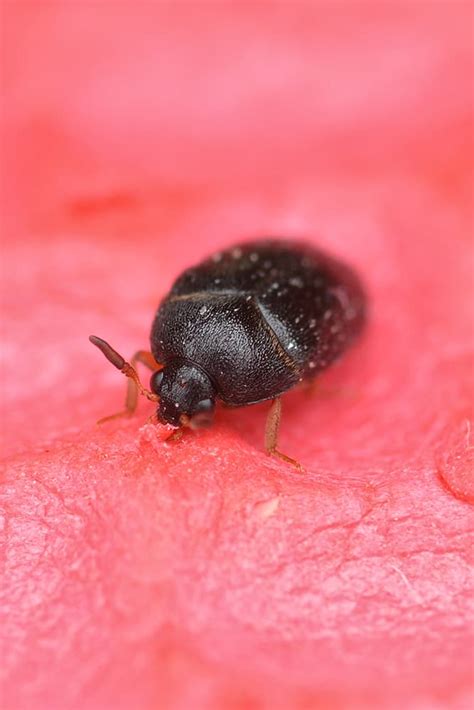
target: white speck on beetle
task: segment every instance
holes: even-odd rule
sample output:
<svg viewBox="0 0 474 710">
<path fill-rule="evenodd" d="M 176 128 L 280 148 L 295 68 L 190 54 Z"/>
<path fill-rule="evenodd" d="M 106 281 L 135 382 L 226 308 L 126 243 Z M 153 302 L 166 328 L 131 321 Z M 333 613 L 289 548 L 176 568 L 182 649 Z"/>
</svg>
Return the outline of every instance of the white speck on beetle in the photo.
<svg viewBox="0 0 474 710">
<path fill-rule="evenodd" d="M 309 322 L 309 327 L 310 329 L 314 329 L 316 325 L 316 319 L 312 318 Z"/>
<path fill-rule="evenodd" d="M 214 280 L 214 284 L 217 285 L 221 283 L 221 279 L 217 278 L 215 279 Z"/>
<path fill-rule="evenodd" d="M 250 261 L 254 263 L 258 261 L 259 257 L 260 256 L 256 253 L 254 252 L 249 255 L 249 257 Z"/>
<path fill-rule="evenodd" d="M 207 311 L 208 310 L 207 306 L 204 305 L 199 309 L 199 313 L 200 315 L 204 315 Z"/>
<path fill-rule="evenodd" d="M 323 316 L 324 320 L 326 320 L 330 319 L 332 315 L 332 311 L 330 309 L 326 311 Z"/>
<path fill-rule="evenodd" d="M 177 402 L 174 403 L 175 408 L 179 408 L 179 403 Z"/>
<path fill-rule="evenodd" d="M 239 248 L 234 248 L 231 252 L 232 257 L 235 259 L 240 259 L 242 255 L 242 250 Z"/>
<path fill-rule="evenodd" d="M 247 295 L 245 299 L 247 301 L 253 300 L 252 299 L 252 295 Z"/>
<path fill-rule="evenodd" d="M 289 284 L 296 287 L 301 288 L 303 287 L 303 282 L 301 278 L 299 277 L 293 277 L 289 279 Z"/>
<path fill-rule="evenodd" d="M 330 292 L 336 297 L 339 302 L 341 306 L 345 311 L 351 306 L 349 298 L 347 293 L 343 287 L 339 286 L 330 289 Z"/>
<path fill-rule="evenodd" d="M 295 341 L 290 341 L 288 345 L 288 349 L 292 349 L 296 348 L 296 344 Z"/>
<path fill-rule="evenodd" d="M 310 361 L 309 364 L 309 366 L 312 370 L 316 365 L 314 361 Z"/>
</svg>

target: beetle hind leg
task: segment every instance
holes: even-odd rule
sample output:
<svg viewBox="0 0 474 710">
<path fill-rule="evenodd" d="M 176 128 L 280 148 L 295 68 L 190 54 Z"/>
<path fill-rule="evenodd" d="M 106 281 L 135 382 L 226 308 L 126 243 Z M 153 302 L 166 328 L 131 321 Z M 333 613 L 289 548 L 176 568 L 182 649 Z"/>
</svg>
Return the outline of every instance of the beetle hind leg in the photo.
<svg viewBox="0 0 474 710">
<path fill-rule="evenodd" d="M 90 336 L 90 341 L 99 348 L 106 358 L 118 369 L 127 376 L 127 391 L 125 405 L 125 409 L 114 414 L 102 418 L 96 423 L 101 424 L 114 419 L 127 416 L 131 416 L 136 410 L 138 401 L 138 395 L 141 394 L 151 401 L 159 402 L 159 397 L 154 393 L 144 388 L 140 381 L 136 368 L 137 363 L 141 363 L 152 371 L 163 369 L 155 360 L 151 352 L 141 350 L 136 352 L 129 363 L 105 341 L 95 336 Z"/>
<path fill-rule="evenodd" d="M 279 427 L 280 427 L 282 409 L 281 398 L 279 397 L 274 399 L 267 416 L 265 431 L 265 448 L 268 454 L 278 458 L 292 465 L 299 470 L 303 470 L 302 465 L 297 461 L 280 452 L 277 448 Z"/>
</svg>

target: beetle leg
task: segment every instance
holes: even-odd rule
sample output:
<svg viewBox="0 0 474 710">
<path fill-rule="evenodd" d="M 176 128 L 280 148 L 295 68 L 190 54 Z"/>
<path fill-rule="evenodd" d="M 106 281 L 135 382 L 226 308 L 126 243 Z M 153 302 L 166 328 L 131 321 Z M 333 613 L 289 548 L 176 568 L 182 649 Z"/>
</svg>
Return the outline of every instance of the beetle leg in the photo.
<svg viewBox="0 0 474 710">
<path fill-rule="evenodd" d="M 182 428 L 178 428 L 169 434 L 169 435 L 165 440 L 166 443 L 171 443 L 177 441 L 179 441 L 182 437 L 184 433 L 184 429 Z"/>
<path fill-rule="evenodd" d="M 162 369 L 162 366 L 156 362 L 151 352 L 142 350 L 135 352 L 130 363 L 132 368 L 136 370 L 136 364 L 140 363 L 144 365 L 153 372 Z M 135 380 L 129 377 L 127 381 L 126 407 L 125 411 L 131 415 L 136 409 L 140 391 Z"/>
<path fill-rule="evenodd" d="M 358 393 L 356 389 L 351 387 L 342 385 L 330 386 L 322 384 L 316 379 L 309 381 L 306 387 L 306 393 L 309 398 L 315 395 L 320 399 L 335 399 L 339 400 L 343 399 L 348 400 L 356 400 L 358 396 Z"/>
<path fill-rule="evenodd" d="M 96 336 L 90 336 L 89 340 L 98 347 L 107 359 L 128 378 L 128 382 L 125 409 L 115 414 L 103 418 L 99 420 L 98 424 L 123 416 L 130 416 L 136 410 L 139 393 L 151 401 L 159 402 L 159 396 L 143 387 L 140 381 L 135 365 L 139 362 L 143 364 L 153 371 L 161 369 L 160 365 L 155 361 L 151 353 L 147 351 L 137 351 L 132 358 L 130 363 L 126 362 L 122 356 L 110 346 L 107 342 Z"/>
<path fill-rule="evenodd" d="M 320 392 L 321 387 L 319 381 L 317 377 L 313 377 L 306 382 L 303 382 L 303 387 L 307 396 L 312 397 Z"/>
<path fill-rule="evenodd" d="M 277 450 L 278 434 L 281 420 L 282 406 L 280 396 L 279 398 L 274 399 L 268 414 L 265 431 L 265 447 L 268 454 L 279 458 L 286 462 L 291 464 L 300 470 L 304 470 L 300 463 Z"/>
</svg>

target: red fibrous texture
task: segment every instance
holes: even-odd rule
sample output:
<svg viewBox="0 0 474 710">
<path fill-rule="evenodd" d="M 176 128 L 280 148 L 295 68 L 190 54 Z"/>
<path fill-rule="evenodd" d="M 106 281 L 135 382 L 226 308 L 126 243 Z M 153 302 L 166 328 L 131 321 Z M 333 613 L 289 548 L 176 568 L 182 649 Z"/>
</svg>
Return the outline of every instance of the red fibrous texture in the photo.
<svg viewBox="0 0 474 710">
<path fill-rule="evenodd" d="M 4 103 L 6 178 L 3 196 L 3 470 L 1 484 L 4 557 L 1 640 L 2 706 L 7 709 L 309 710 L 315 708 L 461 708 L 469 705 L 472 682 L 472 504 L 474 500 L 471 449 L 472 294 L 470 161 L 472 156 L 471 107 L 470 6 L 462 3 L 267 4 L 57 3 L 6 4 Z M 285 398 L 280 448 L 306 466 L 304 474 L 262 453 L 266 405 L 218 413 L 214 428 L 166 445 L 167 428 L 145 423 L 153 408 L 144 402 L 134 418 L 96 426 L 94 421 L 121 408 L 125 381 L 86 340 L 91 332 L 103 337 L 126 356 L 146 346 L 154 310 L 179 271 L 213 250 L 264 233 L 307 238 L 351 263 L 362 275 L 370 298 L 370 318 L 363 339 L 321 379 L 316 392 L 295 391 Z"/>
</svg>

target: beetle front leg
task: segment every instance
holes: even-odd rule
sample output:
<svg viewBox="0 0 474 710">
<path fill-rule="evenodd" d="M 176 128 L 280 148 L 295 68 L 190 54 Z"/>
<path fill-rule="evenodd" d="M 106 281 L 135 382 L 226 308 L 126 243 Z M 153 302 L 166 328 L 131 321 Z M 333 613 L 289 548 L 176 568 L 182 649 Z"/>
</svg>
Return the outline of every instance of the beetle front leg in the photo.
<svg viewBox="0 0 474 710">
<path fill-rule="evenodd" d="M 90 336 L 89 340 L 98 347 L 108 360 L 128 378 L 125 409 L 115 414 L 104 417 L 99 420 L 98 424 L 124 416 L 131 416 L 136 409 L 138 400 L 138 395 L 141 394 L 151 401 L 159 401 L 159 397 L 155 394 L 143 387 L 136 371 L 136 364 L 140 362 L 153 371 L 161 369 L 161 367 L 155 360 L 151 352 L 145 351 L 137 351 L 132 358 L 130 363 L 126 362 L 122 356 L 110 346 L 107 342 L 96 336 Z"/>
<path fill-rule="evenodd" d="M 128 378 L 127 383 L 127 390 L 125 408 L 123 414 L 133 414 L 137 408 L 139 389 L 136 383 L 132 378 Z M 136 369 L 136 364 L 139 362 L 144 365 L 153 372 L 162 369 L 162 367 L 155 360 L 151 352 L 142 350 L 136 352 L 132 358 L 130 363 L 133 368 Z"/>
<path fill-rule="evenodd" d="M 277 449 L 278 439 L 278 435 L 281 419 L 282 408 L 281 397 L 277 397 L 273 402 L 267 416 L 265 431 L 265 448 L 268 454 L 279 458 L 300 470 L 304 470 L 300 463 L 284 454 Z"/>
</svg>

